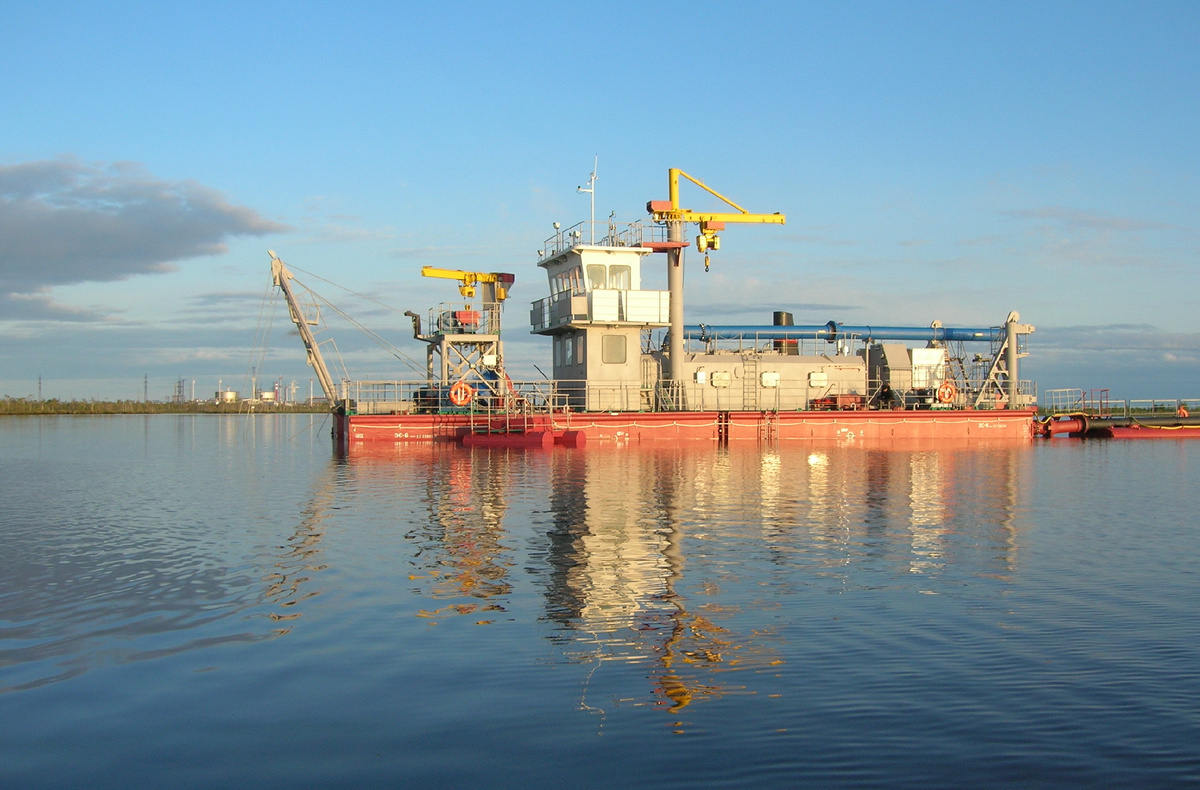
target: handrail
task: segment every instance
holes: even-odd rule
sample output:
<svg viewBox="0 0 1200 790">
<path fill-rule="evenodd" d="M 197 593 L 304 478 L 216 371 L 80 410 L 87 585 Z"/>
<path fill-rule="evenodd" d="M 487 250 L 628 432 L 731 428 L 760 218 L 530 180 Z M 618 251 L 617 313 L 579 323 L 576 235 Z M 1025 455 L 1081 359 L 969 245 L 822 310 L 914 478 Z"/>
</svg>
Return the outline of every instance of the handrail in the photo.
<svg viewBox="0 0 1200 790">
<path fill-rule="evenodd" d="M 1085 415 L 1091 417 L 1119 417 L 1128 418 L 1145 415 L 1166 414 L 1178 414 L 1182 408 L 1190 413 L 1200 408 L 1200 398 L 1161 398 L 1109 400 L 1107 389 L 1092 390 L 1085 394 L 1082 389 L 1056 389 L 1046 391 L 1048 403 L 1045 410 L 1052 415 Z"/>
<path fill-rule="evenodd" d="M 556 380 L 513 381 L 506 379 L 471 380 L 472 396 L 468 402 L 457 406 L 449 398 L 450 387 L 427 381 L 343 381 L 341 392 L 355 414 L 456 413 L 494 417 L 592 411 L 649 412 L 686 410 L 715 411 L 928 410 L 966 409 L 970 392 L 958 388 L 954 401 L 941 402 L 933 388 L 894 388 L 887 397 L 881 381 L 872 380 L 863 388 L 834 380 L 816 387 L 804 382 L 782 382 L 777 386 L 756 386 L 750 395 L 740 386 L 714 386 L 711 381 L 684 381 L 670 391 L 651 384 L 589 382 L 585 380 Z M 1022 382 L 1024 392 L 1033 388 L 1028 382 Z"/>
<path fill-rule="evenodd" d="M 557 230 L 555 234 L 544 241 L 542 248 L 539 252 L 539 261 L 543 261 L 578 246 L 621 247 L 640 247 L 645 242 L 660 242 L 666 240 L 666 229 L 660 226 L 639 221 L 621 225 L 610 221 L 588 221 L 584 220 L 564 229 Z M 591 239 L 598 236 L 599 240 L 593 243 Z"/>
</svg>

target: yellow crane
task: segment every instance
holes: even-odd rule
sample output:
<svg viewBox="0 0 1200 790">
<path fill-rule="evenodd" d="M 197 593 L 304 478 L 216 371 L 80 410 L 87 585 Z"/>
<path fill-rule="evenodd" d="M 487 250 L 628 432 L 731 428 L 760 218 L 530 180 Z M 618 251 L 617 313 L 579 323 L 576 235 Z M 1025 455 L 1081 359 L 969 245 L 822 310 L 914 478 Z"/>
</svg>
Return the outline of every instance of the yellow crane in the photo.
<svg viewBox="0 0 1200 790">
<path fill-rule="evenodd" d="M 669 367 L 667 373 L 669 398 L 675 403 L 674 408 L 683 408 L 682 397 L 683 328 L 684 324 L 682 250 L 688 244 L 684 240 L 684 224 L 691 222 L 699 224 L 700 234 L 696 240 L 698 251 L 705 253 L 705 270 L 709 268 L 708 251 L 720 249 L 718 232 L 724 230 L 727 223 L 785 224 L 785 217 L 782 213 L 764 214 L 751 213 L 690 175 L 673 167 L 669 171 L 669 201 L 648 201 L 647 208 L 654 221 L 667 225 L 667 242 L 661 247 L 667 254 L 667 282 L 670 295 L 669 309 L 668 357 Z M 738 212 L 698 212 L 680 207 L 679 190 L 681 176 L 727 204 Z"/>
<path fill-rule="evenodd" d="M 481 298 L 485 302 L 502 302 L 507 298 L 509 287 L 516 281 L 513 274 L 496 272 L 488 273 L 446 269 L 428 266 L 423 266 L 421 276 L 455 280 L 459 281 L 459 289 L 462 296 L 469 299 L 475 297 L 478 285 L 488 286 Z"/>
<path fill-rule="evenodd" d="M 785 224 L 785 215 L 778 212 L 767 214 L 750 212 L 708 186 L 698 179 L 676 168 L 670 168 L 669 173 L 669 201 L 650 201 L 646 206 L 655 222 L 696 222 L 699 226 L 700 234 L 696 240 L 697 250 L 705 254 L 705 268 L 708 269 L 708 250 L 720 250 L 719 232 L 724 230 L 727 223 Z M 698 212 L 680 207 L 679 194 L 679 179 L 683 177 L 725 203 L 738 212 Z"/>
<path fill-rule="evenodd" d="M 414 337 L 429 344 L 427 351 L 427 373 L 430 381 L 446 386 L 459 384 L 470 389 L 464 380 L 493 382 L 487 386 L 496 389 L 504 380 L 500 340 L 502 304 L 508 296 L 516 275 L 500 272 L 479 272 L 424 266 L 421 273 L 426 277 L 456 280 L 463 299 L 479 299 L 478 310 L 468 303 L 460 309 L 441 306 L 431 318 L 430 334 L 422 334 L 419 316 L 411 311 L 405 314 L 413 319 Z M 456 396 L 451 392 L 451 400 L 457 406 L 464 405 L 452 399 Z M 469 400 L 472 395 L 461 395 Z"/>
</svg>

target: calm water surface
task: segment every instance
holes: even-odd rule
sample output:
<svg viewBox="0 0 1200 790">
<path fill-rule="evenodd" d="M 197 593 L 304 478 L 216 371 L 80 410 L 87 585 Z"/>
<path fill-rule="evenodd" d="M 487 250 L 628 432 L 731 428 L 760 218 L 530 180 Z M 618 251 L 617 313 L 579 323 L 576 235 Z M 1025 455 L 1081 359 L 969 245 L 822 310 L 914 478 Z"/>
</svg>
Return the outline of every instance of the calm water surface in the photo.
<svg viewBox="0 0 1200 790">
<path fill-rule="evenodd" d="M 0 786 L 9 787 L 823 787 L 1167 787 L 1200 785 L 1200 543 L 1193 505 L 1200 474 L 1200 442 L 1045 442 L 1023 447 L 790 445 L 777 448 L 611 447 L 529 452 L 422 447 L 337 459 L 322 416 L 236 418 L 208 416 L 0 418 Z"/>
</svg>

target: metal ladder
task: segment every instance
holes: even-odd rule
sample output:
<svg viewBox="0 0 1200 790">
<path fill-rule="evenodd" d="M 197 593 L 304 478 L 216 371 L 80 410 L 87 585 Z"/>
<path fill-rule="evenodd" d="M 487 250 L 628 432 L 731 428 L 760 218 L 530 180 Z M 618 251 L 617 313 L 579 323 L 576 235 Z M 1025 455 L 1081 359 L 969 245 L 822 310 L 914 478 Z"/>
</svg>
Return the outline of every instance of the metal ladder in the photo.
<svg viewBox="0 0 1200 790">
<path fill-rule="evenodd" d="M 778 438 L 779 432 L 779 417 L 777 409 L 763 411 L 763 418 L 760 438 L 768 444 L 774 444 Z"/>
<path fill-rule="evenodd" d="M 746 411 L 753 411 L 758 409 L 759 399 L 759 383 L 758 378 L 759 360 L 757 354 L 743 354 L 743 385 L 742 408 Z"/>
</svg>

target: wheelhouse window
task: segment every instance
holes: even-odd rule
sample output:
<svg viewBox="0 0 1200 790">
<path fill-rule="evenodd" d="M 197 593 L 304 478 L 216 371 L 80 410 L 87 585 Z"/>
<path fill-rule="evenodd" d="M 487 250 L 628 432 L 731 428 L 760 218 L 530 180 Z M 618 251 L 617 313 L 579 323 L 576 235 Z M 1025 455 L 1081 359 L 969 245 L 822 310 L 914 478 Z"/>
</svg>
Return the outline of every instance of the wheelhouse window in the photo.
<svg viewBox="0 0 1200 790">
<path fill-rule="evenodd" d="M 583 291 L 582 284 L 582 273 L 578 267 L 574 267 L 554 275 L 551 279 L 551 291 L 553 295 L 564 293 L 580 293 Z"/>
<path fill-rule="evenodd" d="M 590 264 L 586 267 L 587 275 L 590 290 L 606 289 L 608 286 L 606 268 L 603 264 Z"/>
<path fill-rule="evenodd" d="M 613 265 L 609 267 L 608 276 L 608 287 L 615 290 L 630 290 L 632 287 L 632 280 L 631 267 L 628 265 Z"/>
</svg>

